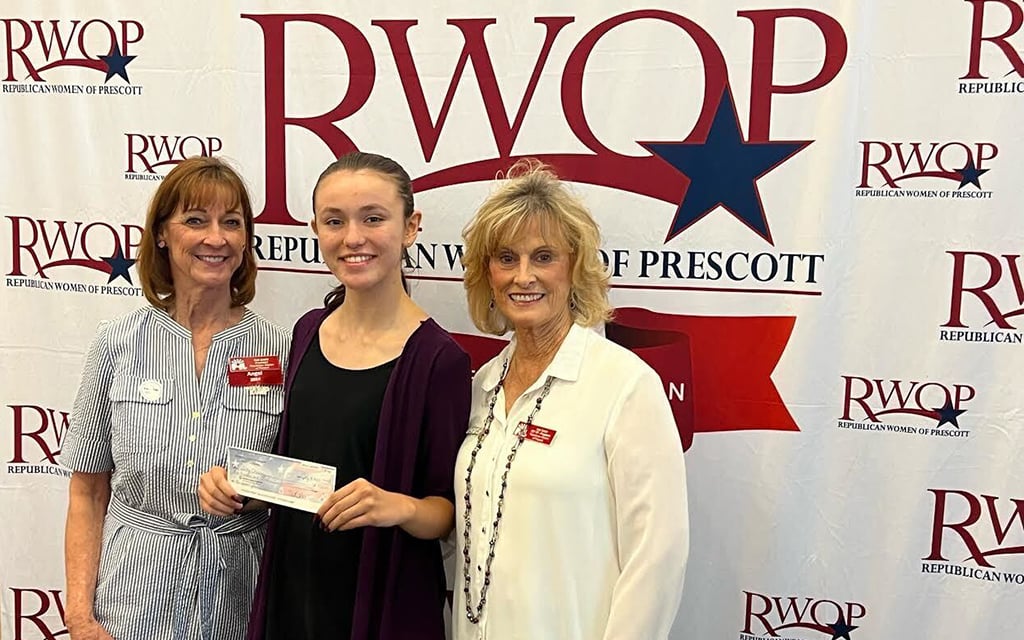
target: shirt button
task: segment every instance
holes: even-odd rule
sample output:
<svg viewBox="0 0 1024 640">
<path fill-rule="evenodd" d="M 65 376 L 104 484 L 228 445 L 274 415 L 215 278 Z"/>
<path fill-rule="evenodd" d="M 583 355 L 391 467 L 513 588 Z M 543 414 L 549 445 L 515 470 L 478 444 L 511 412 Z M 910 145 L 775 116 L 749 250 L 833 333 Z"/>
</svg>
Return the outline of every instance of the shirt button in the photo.
<svg viewBox="0 0 1024 640">
<path fill-rule="evenodd" d="M 191 434 L 189 437 L 189 441 L 193 442 L 196 440 L 196 436 L 195 434 Z"/>
<path fill-rule="evenodd" d="M 186 466 L 188 467 L 192 467 L 194 466 L 194 462 L 193 460 L 189 460 L 186 462 Z"/>
<path fill-rule="evenodd" d="M 192 413 L 192 417 L 195 419 L 200 417 L 200 415 L 201 415 L 199 411 L 193 411 Z"/>
</svg>

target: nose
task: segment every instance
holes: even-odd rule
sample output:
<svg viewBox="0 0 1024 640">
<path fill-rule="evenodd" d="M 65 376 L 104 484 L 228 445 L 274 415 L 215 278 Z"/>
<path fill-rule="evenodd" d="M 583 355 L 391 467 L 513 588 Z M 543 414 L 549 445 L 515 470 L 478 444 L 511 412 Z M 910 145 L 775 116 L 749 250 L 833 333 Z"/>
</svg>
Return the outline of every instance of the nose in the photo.
<svg viewBox="0 0 1024 640">
<path fill-rule="evenodd" d="M 519 287 L 526 288 L 533 284 L 535 277 L 532 270 L 531 262 L 528 256 L 524 256 L 520 258 L 518 267 L 515 274 L 515 284 Z"/>
<path fill-rule="evenodd" d="M 362 231 L 359 224 L 350 224 L 346 226 L 344 234 L 344 243 L 347 247 L 354 248 L 361 246 L 365 241 L 365 236 Z"/>
<path fill-rule="evenodd" d="M 219 222 L 214 221 L 209 228 L 209 232 L 204 241 L 207 244 L 214 247 L 219 247 L 224 246 L 227 242 L 225 231 Z"/>
</svg>

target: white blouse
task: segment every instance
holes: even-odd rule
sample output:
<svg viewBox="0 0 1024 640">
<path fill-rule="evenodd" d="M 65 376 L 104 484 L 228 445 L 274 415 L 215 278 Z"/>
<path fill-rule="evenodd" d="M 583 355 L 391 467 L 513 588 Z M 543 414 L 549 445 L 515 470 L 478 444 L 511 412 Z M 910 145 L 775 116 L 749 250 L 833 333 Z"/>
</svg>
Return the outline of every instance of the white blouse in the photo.
<svg viewBox="0 0 1024 640">
<path fill-rule="evenodd" d="M 590 330 L 574 324 L 545 373 L 517 399 L 506 416 L 504 392 L 499 391 L 490 432 L 477 455 L 469 489 L 470 511 L 469 601 L 474 615 L 480 599 L 502 479 L 518 426 L 534 408 L 548 376 L 554 380 L 533 423 L 556 433 L 548 445 L 528 438 L 520 446 L 509 473 L 485 605 L 478 625 L 467 619 L 464 572 L 464 532 L 466 528 L 466 473 L 506 359 L 515 351 L 515 340 L 476 373 L 473 384 L 473 401 L 469 432 L 460 450 L 456 466 L 455 595 L 453 621 L 455 640 L 655 640 L 667 637 L 679 606 L 688 550 L 687 500 L 682 446 L 660 377 L 637 356 Z"/>
</svg>

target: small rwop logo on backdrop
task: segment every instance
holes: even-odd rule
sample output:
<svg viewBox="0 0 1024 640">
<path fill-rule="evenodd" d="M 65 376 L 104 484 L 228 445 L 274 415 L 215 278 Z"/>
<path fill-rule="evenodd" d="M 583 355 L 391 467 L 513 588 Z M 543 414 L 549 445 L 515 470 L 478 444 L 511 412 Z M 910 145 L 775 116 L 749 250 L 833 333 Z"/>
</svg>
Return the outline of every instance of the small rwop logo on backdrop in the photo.
<svg viewBox="0 0 1024 640">
<path fill-rule="evenodd" d="M 1006 585 L 1024 586 L 1024 499 L 1010 498 L 958 489 L 928 489 L 934 499 L 934 508 L 931 517 L 930 549 L 928 555 L 922 558 L 921 572 L 945 579 L 964 579 Z"/>
<path fill-rule="evenodd" d="M 921 380 L 907 380 L 872 378 L 843 374 L 844 388 L 843 414 L 837 422 L 837 428 L 853 430 L 878 435 L 885 433 L 911 435 L 926 438 L 968 438 L 970 432 L 963 417 L 969 404 L 977 395 L 976 387 L 966 384 Z"/>
<path fill-rule="evenodd" d="M 998 254 L 980 251 L 947 251 L 952 259 L 951 287 L 947 319 L 938 330 L 940 341 L 984 343 L 1003 345 L 1018 345 L 1024 343 L 1024 334 L 1019 330 L 1024 324 L 1024 273 L 1021 254 Z"/>
<path fill-rule="evenodd" d="M 5 435 L 12 446 L 11 458 L 6 460 L 5 470 L 7 474 L 55 475 L 69 477 L 71 472 L 58 464 L 57 457 L 60 453 L 62 443 L 69 427 L 69 412 L 44 406 L 27 404 L 12 404 L 6 406 L 8 412 L 3 421 Z"/>
<path fill-rule="evenodd" d="M 860 636 L 854 632 L 862 627 L 867 611 L 866 606 L 859 602 L 823 597 L 772 595 L 744 591 L 745 600 L 743 625 L 737 640 L 857 640 Z"/>
<path fill-rule="evenodd" d="M 856 197 L 900 199 L 905 198 L 932 198 L 962 200 L 992 199 L 994 192 L 981 186 L 993 176 L 988 175 L 999 152 L 997 145 L 989 142 L 943 141 L 909 142 L 862 140 L 860 144 L 860 180 L 854 191 Z"/>
<path fill-rule="evenodd" d="M 120 96 L 142 95 L 143 87 L 132 83 L 129 66 L 137 57 L 136 46 L 144 36 L 143 24 L 135 20 L 125 19 L 113 20 L 98 18 L 60 19 L 26 19 L 8 17 L 1 18 L 5 67 L 0 88 L 3 94 Z"/>
<path fill-rule="evenodd" d="M 26 216 L 4 216 L 9 228 L 10 245 L 3 247 L 4 258 L 8 263 L 5 280 L 7 289 L 20 288 L 65 294 L 78 293 L 139 297 L 143 295 L 141 289 L 133 282 L 132 269 L 136 261 L 135 253 L 142 236 L 142 228 L 137 225 L 65 219 L 39 219 Z"/>
<path fill-rule="evenodd" d="M 978 94 L 1000 96 L 1017 99 L 1024 98 L 1024 60 L 1020 52 L 1024 47 L 1024 2 L 1020 0 L 964 0 L 970 8 L 969 19 L 959 21 L 968 37 L 968 54 L 964 71 L 957 84 L 957 93 L 964 95 Z"/>
<path fill-rule="evenodd" d="M 196 156 L 212 156 L 223 149 L 223 140 L 215 136 L 209 136 L 174 134 L 125 133 L 126 143 L 126 162 L 124 174 L 124 180 L 160 181 L 177 164 L 189 157 Z"/>
<path fill-rule="evenodd" d="M 69 633 L 64 622 L 65 606 L 63 591 L 57 588 L 20 587 L 8 587 L 13 600 L 13 640 L 66 640 Z"/>
</svg>

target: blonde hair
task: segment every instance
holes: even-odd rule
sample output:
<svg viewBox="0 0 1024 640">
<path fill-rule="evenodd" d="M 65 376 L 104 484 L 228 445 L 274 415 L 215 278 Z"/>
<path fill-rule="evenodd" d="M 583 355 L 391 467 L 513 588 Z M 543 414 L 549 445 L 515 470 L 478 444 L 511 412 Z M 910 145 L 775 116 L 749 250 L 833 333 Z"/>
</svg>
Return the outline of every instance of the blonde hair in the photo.
<svg viewBox="0 0 1024 640">
<path fill-rule="evenodd" d="M 490 283 L 488 277 L 489 263 L 496 250 L 511 243 L 530 222 L 536 222 L 543 237 L 563 241 L 572 256 L 570 312 L 574 322 L 591 328 L 611 318 L 611 309 L 608 299 L 609 275 L 599 253 L 601 239 L 598 225 L 580 199 L 571 193 L 550 167 L 535 159 L 527 158 L 518 161 L 508 170 L 495 190 L 481 205 L 472 219 L 463 230 L 464 248 L 463 263 L 469 313 L 476 327 L 487 334 L 502 335 L 513 328 L 508 320 L 493 307 Z"/>
<path fill-rule="evenodd" d="M 168 311 L 173 308 L 175 300 L 174 287 L 168 251 L 157 246 L 157 238 L 165 223 L 180 207 L 186 209 L 195 205 L 206 205 L 213 201 L 223 198 L 227 207 L 241 209 L 246 236 L 246 246 L 242 253 L 242 263 L 231 277 L 231 290 L 232 306 L 241 306 L 250 303 L 255 295 L 255 282 L 258 270 L 254 252 L 254 219 L 250 199 L 244 183 L 236 171 L 219 157 L 195 156 L 182 161 L 171 170 L 158 187 L 149 206 L 138 255 L 136 267 L 144 295 L 153 306 Z"/>
</svg>

